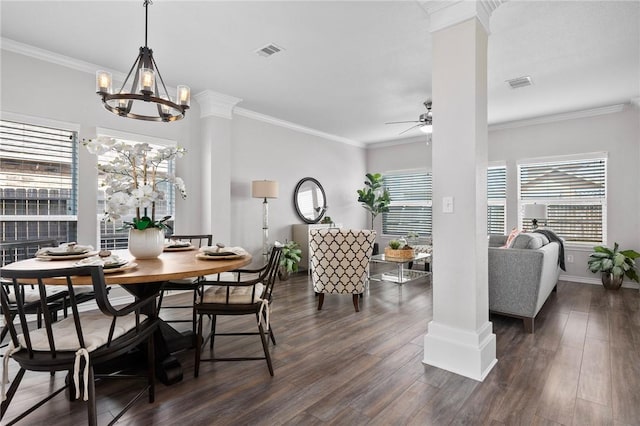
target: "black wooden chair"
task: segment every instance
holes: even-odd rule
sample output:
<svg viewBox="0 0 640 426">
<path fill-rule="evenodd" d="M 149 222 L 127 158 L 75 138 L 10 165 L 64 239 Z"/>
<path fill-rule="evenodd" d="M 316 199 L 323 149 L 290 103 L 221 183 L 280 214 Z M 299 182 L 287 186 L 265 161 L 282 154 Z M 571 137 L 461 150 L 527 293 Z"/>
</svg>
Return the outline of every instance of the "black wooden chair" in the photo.
<svg viewBox="0 0 640 426">
<path fill-rule="evenodd" d="M 88 424 L 93 425 L 97 423 L 95 388 L 94 378 L 121 378 L 122 367 L 113 366 L 111 361 L 142 345 L 146 355 L 146 374 L 142 376 L 125 376 L 145 379 L 145 385 L 114 419 L 111 424 L 118 420 L 125 411 L 146 393 L 150 402 L 154 401 L 154 375 L 155 365 L 153 337 L 158 322 L 156 315 L 140 315 L 140 310 L 145 308 L 154 314 L 157 291 L 116 310 L 110 303 L 101 265 L 47 270 L 11 270 L 4 267 L 1 272 L 3 277 L 12 283 L 2 287 L 1 301 L 5 320 L 8 326 L 11 341 L 4 358 L 2 392 L 3 396 L 0 419 L 3 419 L 26 371 L 48 372 L 65 371 L 70 372 L 66 384 L 5 424 L 12 424 L 22 419 L 67 388 L 72 399 L 81 395 L 88 404 Z M 59 322 L 52 322 L 47 301 L 47 286 L 42 282 L 53 277 L 63 277 L 70 302 L 71 315 Z M 45 327 L 37 329 L 30 326 L 25 304 L 20 292 L 21 283 L 35 281 L 41 296 L 40 301 Z M 74 290 L 74 280 L 83 275 L 90 275 L 99 310 L 79 313 Z M 5 381 L 11 360 L 15 361 L 20 368 L 5 395 Z M 18 296 L 16 300 L 17 319 L 14 323 L 9 310 L 9 296 L 6 288 L 10 286 Z M 94 367 L 106 368 L 108 375 L 94 374 Z"/>
<path fill-rule="evenodd" d="M 179 323 L 192 322 L 192 330 L 195 335 L 196 331 L 196 315 L 193 306 L 196 300 L 198 283 L 203 277 L 197 277 L 190 279 L 171 280 L 165 283 L 162 287 L 158 303 L 158 313 L 162 309 L 188 309 L 192 314 L 192 320 L 174 319 L 164 319 L 165 322 Z M 193 300 L 192 304 L 186 305 L 171 305 L 163 304 L 165 291 L 184 291 L 187 290 L 193 292 Z M 188 241 L 195 247 L 199 248 L 212 245 L 213 238 L 212 234 L 205 234 L 201 235 L 172 235 L 170 238 L 177 241 Z"/>
<path fill-rule="evenodd" d="M 0 242 L 0 266 L 4 266 L 13 262 L 34 257 L 39 249 L 46 247 L 53 247 L 58 246 L 58 242 L 53 239 L 40 239 L 35 240 L 4 242 Z M 27 314 L 32 314 L 36 315 L 37 323 L 37 327 L 41 328 L 42 314 L 39 291 L 33 286 L 21 286 L 20 290 L 22 297 L 26 304 L 25 308 Z M 63 311 L 66 317 L 66 303 L 67 293 L 64 287 L 57 286 L 49 289 L 47 297 L 47 303 L 51 317 L 53 321 L 57 320 L 58 312 Z M 9 295 L 9 311 L 13 319 L 17 313 L 15 306 L 15 298 L 16 294 L 12 292 L 10 286 L 5 286 Z M 5 323 L 5 325 L 0 333 L 0 343 L 3 343 L 8 333 L 8 329 Z M 4 279 L 0 277 L 0 285 L 8 284 Z"/>
<path fill-rule="evenodd" d="M 274 375 L 272 363 L 268 347 L 268 337 L 276 345 L 274 333 L 269 323 L 270 306 L 279 263 L 283 247 L 277 245 L 272 249 L 268 263 L 258 270 L 242 269 L 232 271 L 237 274 L 236 281 L 223 281 L 219 279 L 214 281 L 205 280 L 199 283 L 199 295 L 194 306 L 194 311 L 198 317 L 197 344 L 195 354 L 195 361 L 194 376 L 198 378 L 200 361 L 231 361 L 266 360 L 270 375 Z M 213 352 L 215 336 L 236 336 L 239 335 L 260 335 L 265 357 L 243 357 L 225 358 L 215 357 Z M 216 333 L 216 320 L 219 315 L 237 316 L 242 315 L 255 315 L 259 332 L 236 332 Z M 203 338 L 203 315 L 211 316 L 211 328 L 207 339 L 210 339 L 211 358 L 202 358 L 201 353 L 207 341 Z"/>
</svg>

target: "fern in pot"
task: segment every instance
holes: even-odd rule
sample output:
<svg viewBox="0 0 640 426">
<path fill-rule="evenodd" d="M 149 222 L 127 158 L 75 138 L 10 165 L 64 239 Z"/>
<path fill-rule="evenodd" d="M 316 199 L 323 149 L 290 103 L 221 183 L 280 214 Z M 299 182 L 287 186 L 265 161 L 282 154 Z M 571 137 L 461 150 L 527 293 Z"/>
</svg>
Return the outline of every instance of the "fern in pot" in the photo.
<svg viewBox="0 0 640 426">
<path fill-rule="evenodd" d="M 619 244 L 614 242 L 614 249 L 602 246 L 598 246 L 594 247 L 594 253 L 591 254 L 588 261 L 588 267 L 591 272 L 596 273 L 600 272 L 603 285 L 608 289 L 619 289 L 625 276 L 629 279 L 640 283 L 635 260 L 640 257 L 640 253 L 633 250 L 619 250 Z"/>
<path fill-rule="evenodd" d="M 301 250 L 299 245 L 294 241 L 289 241 L 283 245 L 280 261 L 278 273 L 280 280 L 285 281 L 289 278 L 289 275 L 298 271 L 298 266 L 301 259 Z"/>
</svg>

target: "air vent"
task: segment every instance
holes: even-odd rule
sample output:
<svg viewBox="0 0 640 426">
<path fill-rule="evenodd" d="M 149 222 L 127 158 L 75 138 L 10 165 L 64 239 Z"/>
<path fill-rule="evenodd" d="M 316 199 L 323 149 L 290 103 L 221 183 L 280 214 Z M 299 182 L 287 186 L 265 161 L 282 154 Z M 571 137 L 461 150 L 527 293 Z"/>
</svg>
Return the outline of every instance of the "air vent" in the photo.
<svg viewBox="0 0 640 426">
<path fill-rule="evenodd" d="M 257 51 L 254 52 L 263 57 L 268 57 L 285 49 L 282 48 L 272 43 L 261 48 L 256 50 Z"/>
<path fill-rule="evenodd" d="M 532 85 L 532 81 L 530 76 L 523 76 L 525 77 L 521 77 L 509 80 L 506 81 L 512 89 L 515 89 Z"/>
</svg>

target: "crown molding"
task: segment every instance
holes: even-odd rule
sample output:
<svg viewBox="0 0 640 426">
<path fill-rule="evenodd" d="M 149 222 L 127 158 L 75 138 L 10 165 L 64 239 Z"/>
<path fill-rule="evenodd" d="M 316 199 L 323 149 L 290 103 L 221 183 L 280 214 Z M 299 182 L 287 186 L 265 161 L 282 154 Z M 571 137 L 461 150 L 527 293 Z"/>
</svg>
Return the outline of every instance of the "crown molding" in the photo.
<svg viewBox="0 0 640 426">
<path fill-rule="evenodd" d="M 575 111 L 544 116 L 533 118 L 500 123 L 489 125 L 489 131 L 517 128 L 550 123 L 568 120 L 591 117 L 608 114 L 620 112 L 624 110 L 626 104 L 616 104 L 608 106 L 584 110 Z"/>
<path fill-rule="evenodd" d="M 490 33 L 490 18 L 492 13 L 502 4 L 509 0 L 481 0 L 477 1 L 457 0 L 426 0 L 419 3 L 425 12 L 429 15 L 430 21 L 430 32 L 432 33 L 449 27 L 473 18 L 477 18 L 484 28 L 487 33 Z"/>
<path fill-rule="evenodd" d="M 194 95 L 194 97 L 200 106 L 200 118 L 203 118 L 211 116 L 215 116 L 229 119 L 233 119 L 233 111 L 235 107 L 243 99 L 210 90 L 206 90 Z"/>
<path fill-rule="evenodd" d="M 373 142 L 367 144 L 367 149 L 375 149 L 382 148 L 419 143 L 424 143 L 430 141 L 429 135 L 424 134 L 424 135 L 400 139 L 388 140 Z"/>
<path fill-rule="evenodd" d="M 239 107 L 234 109 L 234 114 L 261 121 L 274 125 L 314 136 L 362 148 L 367 147 L 364 143 L 350 139 L 331 134 L 287 121 Z"/>
</svg>

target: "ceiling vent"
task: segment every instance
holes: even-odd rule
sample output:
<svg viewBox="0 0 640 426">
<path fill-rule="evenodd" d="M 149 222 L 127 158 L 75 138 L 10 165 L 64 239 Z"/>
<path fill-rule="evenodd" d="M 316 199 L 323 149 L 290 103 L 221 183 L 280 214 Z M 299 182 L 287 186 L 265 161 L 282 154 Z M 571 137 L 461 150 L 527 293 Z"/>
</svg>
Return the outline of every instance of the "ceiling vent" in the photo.
<svg viewBox="0 0 640 426">
<path fill-rule="evenodd" d="M 509 80 L 506 81 L 512 89 L 515 89 L 532 85 L 532 81 L 530 76 L 523 76 L 525 77 L 521 77 Z"/>
<path fill-rule="evenodd" d="M 284 49 L 272 43 L 269 44 L 256 50 L 255 53 L 256 53 L 260 56 L 264 57 L 268 57 L 276 53 L 283 51 Z"/>
</svg>

